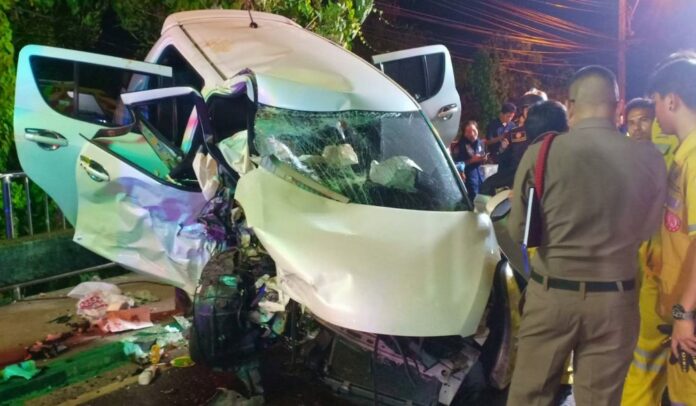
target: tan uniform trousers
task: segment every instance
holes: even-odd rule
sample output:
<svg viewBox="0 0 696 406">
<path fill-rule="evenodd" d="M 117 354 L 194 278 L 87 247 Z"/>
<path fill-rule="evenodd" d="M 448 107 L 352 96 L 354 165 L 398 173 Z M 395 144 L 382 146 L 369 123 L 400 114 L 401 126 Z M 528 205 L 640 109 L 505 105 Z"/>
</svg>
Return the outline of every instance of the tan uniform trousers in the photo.
<svg viewBox="0 0 696 406">
<path fill-rule="evenodd" d="M 639 326 L 639 316 L 636 290 L 621 292 L 578 292 L 548 288 L 530 279 L 526 294 L 526 301 L 520 327 L 517 356 L 507 406 L 541 406 L 552 405 L 560 384 L 566 359 L 574 352 L 573 364 L 574 370 L 574 396 L 577 406 L 620 405 L 624 380 L 630 364 L 637 339 Z"/>
</svg>

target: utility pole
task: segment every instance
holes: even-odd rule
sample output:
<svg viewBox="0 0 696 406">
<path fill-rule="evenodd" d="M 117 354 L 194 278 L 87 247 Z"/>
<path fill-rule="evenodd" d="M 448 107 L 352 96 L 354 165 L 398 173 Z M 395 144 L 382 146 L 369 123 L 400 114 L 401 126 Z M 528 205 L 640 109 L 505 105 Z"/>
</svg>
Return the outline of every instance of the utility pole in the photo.
<svg viewBox="0 0 696 406">
<path fill-rule="evenodd" d="M 617 75 L 620 99 L 625 101 L 626 83 L 626 61 L 627 39 L 628 19 L 627 15 L 628 9 L 627 4 L 627 0 L 619 0 L 618 10 L 619 14 L 618 29 L 618 48 Z"/>
</svg>

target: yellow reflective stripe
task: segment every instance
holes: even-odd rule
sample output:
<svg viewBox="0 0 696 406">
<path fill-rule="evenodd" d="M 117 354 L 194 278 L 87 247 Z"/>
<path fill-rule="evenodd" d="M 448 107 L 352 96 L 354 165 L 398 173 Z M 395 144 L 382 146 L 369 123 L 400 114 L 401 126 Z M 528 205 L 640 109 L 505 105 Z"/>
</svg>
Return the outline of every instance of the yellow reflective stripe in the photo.
<svg viewBox="0 0 696 406">
<path fill-rule="evenodd" d="M 661 372 L 666 366 L 669 353 L 668 349 L 662 348 L 650 351 L 639 348 L 634 349 L 634 357 L 632 364 L 637 368 L 645 371 L 654 372 Z M 639 357 L 644 359 L 644 361 L 639 359 Z"/>
<path fill-rule="evenodd" d="M 666 358 L 668 354 L 668 348 L 661 348 L 654 350 L 650 351 L 639 348 L 634 349 L 634 353 L 639 355 L 648 360 L 655 360 L 659 358 Z"/>
<path fill-rule="evenodd" d="M 644 363 L 635 359 L 631 363 L 637 368 L 645 371 L 652 372 L 660 372 L 666 367 L 665 363 L 656 364 L 650 363 Z"/>
</svg>

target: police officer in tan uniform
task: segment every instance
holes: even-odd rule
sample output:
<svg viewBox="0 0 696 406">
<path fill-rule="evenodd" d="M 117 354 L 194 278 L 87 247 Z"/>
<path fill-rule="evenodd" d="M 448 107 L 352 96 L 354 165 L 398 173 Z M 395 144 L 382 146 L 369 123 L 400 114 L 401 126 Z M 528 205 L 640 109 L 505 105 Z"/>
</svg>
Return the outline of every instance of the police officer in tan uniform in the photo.
<svg viewBox="0 0 696 406">
<path fill-rule="evenodd" d="M 518 354 L 508 401 L 509 405 L 550 405 L 559 386 L 564 362 L 570 353 L 574 353 L 574 393 L 577 405 L 619 405 L 621 398 L 622 386 L 636 342 L 639 324 L 636 287 L 637 252 L 640 242 L 649 238 L 658 229 L 665 192 L 666 169 L 660 154 L 651 144 L 637 142 L 621 135 L 616 128 L 618 89 L 613 73 L 602 66 L 590 66 L 577 71 L 570 85 L 568 106 L 570 131 L 555 137 L 548 152 L 540 208 L 542 222 L 540 246 L 532 261 L 532 269 L 519 336 Z M 516 173 L 509 227 L 513 239 L 522 243 L 530 187 L 535 186 L 534 171 L 541 144 L 537 142 L 528 148 Z"/>
</svg>

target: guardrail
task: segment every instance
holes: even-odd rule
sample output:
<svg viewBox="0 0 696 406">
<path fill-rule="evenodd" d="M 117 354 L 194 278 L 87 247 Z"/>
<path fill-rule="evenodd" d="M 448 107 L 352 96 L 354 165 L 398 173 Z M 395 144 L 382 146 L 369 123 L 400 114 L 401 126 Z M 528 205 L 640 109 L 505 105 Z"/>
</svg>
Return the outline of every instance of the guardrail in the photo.
<svg viewBox="0 0 696 406">
<path fill-rule="evenodd" d="M 2 207 L 5 230 L 5 239 L 15 239 L 19 237 L 30 236 L 68 229 L 69 227 L 63 214 L 59 208 L 51 209 L 51 199 L 45 192 L 41 191 L 43 196 L 38 203 L 32 199 L 32 183 L 24 172 L 13 172 L 11 173 L 0 173 L 0 179 L 2 194 Z M 116 266 L 112 261 L 100 265 L 83 268 L 45 277 L 38 278 L 0 287 L 0 292 L 11 290 L 15 300 L 22 300 L 22 288 L 84 273 L 97 271 Z M 22 209 L 24 212 L 21 219 L 16 215 L 13 201 L 17 202 L 13 193 L 20 193 L 24 199 L 20 199 Z M 42 218 L 43 227 L 34 224 L 34 217 Z M 33 211 L 38 209 L 43 211 L 43 216 L 38 215 Z M 50 215 L 52 211 L 56 216 Z M 0 240 L 3 236 L 0 232 Z"/>
<path fill-rule="evenodd" d="M 13 203 L 13 197 L 12 184 L 18 180 L 23 184 L 27 225 L 28 235 L 34 236 L 33 209 L 33 204 L 31 194 L 30 180 L 24 172 L 14 172 L 12 173 L 0 173 L 0 178 L 2 185 L 3 208 L 5 224 L 5 235 L 7 239 L 16 238 L 18 234 L 15 219 Z M 51 218 L 49 214 L 49 196 L 44 192 L 43 204 L 45 227 L 46 225 L 46 232 L 52 232 Z M 65 218 L 60 211 L 62 229 L 67 229 L 67 224 Z"/>
</svg>

